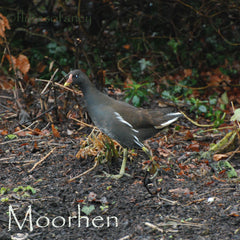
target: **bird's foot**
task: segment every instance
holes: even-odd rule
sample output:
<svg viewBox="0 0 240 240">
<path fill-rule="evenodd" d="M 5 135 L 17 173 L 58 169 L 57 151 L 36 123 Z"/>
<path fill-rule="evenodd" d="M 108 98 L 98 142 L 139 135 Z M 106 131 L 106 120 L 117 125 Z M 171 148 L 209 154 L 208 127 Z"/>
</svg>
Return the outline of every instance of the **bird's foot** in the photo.
<svg viewBox="0 0 240 240">
<path fill-rule="evenodd" d="M 103 172 L 105 176 L 106 177 L 118 180 L 119 179 L 123 177 L 123 176 L 132 177 L 130 174 L 125 173 L 121 173 L 121 171 L 119 174 L 113 175 L 115 174 L 110 174 L 104 171 Z"/>
</svg>

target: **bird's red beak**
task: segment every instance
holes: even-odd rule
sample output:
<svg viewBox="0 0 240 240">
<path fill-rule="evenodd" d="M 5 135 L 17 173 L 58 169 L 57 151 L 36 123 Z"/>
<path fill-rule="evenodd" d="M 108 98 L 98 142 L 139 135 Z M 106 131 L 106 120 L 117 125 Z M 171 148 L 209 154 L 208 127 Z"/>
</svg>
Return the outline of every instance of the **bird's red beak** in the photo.
<svg viewBox="0 0 240 240">
<path fill-rule="evenodd" d="M 64 84 L 65 87 L 69 86 L 73 81 L 72 78 L 72 74 L 70 74 L 67 80 Z"/>
</svg>

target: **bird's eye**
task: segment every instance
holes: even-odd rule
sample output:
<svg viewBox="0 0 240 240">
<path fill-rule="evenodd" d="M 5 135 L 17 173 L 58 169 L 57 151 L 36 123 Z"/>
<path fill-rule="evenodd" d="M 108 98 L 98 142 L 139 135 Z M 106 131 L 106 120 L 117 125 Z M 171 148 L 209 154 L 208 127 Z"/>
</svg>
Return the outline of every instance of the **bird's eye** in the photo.
<svg viewBox="0 0 240 240">
<path fill-rule="evenodd" d="M 78 78 L 78 74 L 77 74 L 73 77 Z"/>
</svg>

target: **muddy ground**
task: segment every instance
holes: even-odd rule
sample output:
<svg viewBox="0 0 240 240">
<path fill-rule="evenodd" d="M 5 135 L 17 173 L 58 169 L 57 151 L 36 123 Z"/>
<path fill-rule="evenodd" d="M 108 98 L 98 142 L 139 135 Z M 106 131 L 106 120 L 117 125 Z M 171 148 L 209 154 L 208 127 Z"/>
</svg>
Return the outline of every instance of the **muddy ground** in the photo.
<svg viewBox="0 0 240 240">
<path fill-rule="evenodd" d="M 96 149 L 92 149 L 92 156 L 89 150 L 82 150 L 80 158 L 76 158 L 76 154 L 87 137 L 92 131 L 91 127 L 84 126 L 72 119 L 68 119 L 64 116 L 72 109 L 72 113 L 77 112 L 74 116 L 79 119 L 85 119 L 85 114 L 81 117 L 78 109 L 73 107 L 75 102 L 69 102 L 65 110 L 62 103 L 58 107 L 58 117 L 56 111 L 51 111 L 41 116 L 40 105 L 36 99 L 27 106 L 33 109 L 31 116 L 40 116 L 33 125 L 23 131 L 17 132 L 24 128 L 19 126 L 18 111 L 11 91 L 1 91 L 1 96 L 0 175 L 0 239 L 48 239 L 81 240 L 124 239 L 139 240 L 166 239 L 227 240 L 240 239 L 240 195 L 239 178 L 228 179 L 226 170 L 218 170 L 212 157 L 201 157 L 202 152 L 206 152 L 209 148 L 209 144 L 217 141 L 223 137 L 226 132 L 208 132 L 200 133 L 198 128 L 184 119 L 150 139 L 148 143 L 160 167 L 157 178 L 157 188 L 152 183 L 148 185 L 152 192 L 157 191 L 154 195 L 149 194 L 143 182 L 150 181 L 145 169 L 148 163 L 147 156 L 141 151 L 130 152 L 126 172 L 133 177 L 125 176 L 118 180 L 105 177 L 103 172 L 118 173 L 121 163 L 121 156 L 110 164 L 105 162 L 103 157 L 106 149 L 96 154 Z M 240 153 L 235 153 L 229 161 L 239 175 L 240 163 Z M 69 183 L 70 179 L 93 167 L 97 156 L 102 160 L 92 171 Z M 66 97 L 65 93 L 58 100 L 63 102 Z M 49 116 L 53 121 L 53 125 L 49 123 Z M 117 147 L 120 153 L 123 151 Z"/>
</svg>

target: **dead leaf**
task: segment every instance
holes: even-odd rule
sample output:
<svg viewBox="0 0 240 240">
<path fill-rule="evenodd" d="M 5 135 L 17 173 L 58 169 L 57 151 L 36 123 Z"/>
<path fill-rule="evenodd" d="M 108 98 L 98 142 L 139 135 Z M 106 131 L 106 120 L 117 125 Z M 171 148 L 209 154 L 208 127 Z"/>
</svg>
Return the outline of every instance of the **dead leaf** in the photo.
<svg viewBox="0 0 240 240">
<path fill-rule="evenodd" d="M 16 62 L 16 58 L 14 56 L 7 54 L 3 56 L 6 57 L 8 61 L 10 66 L 9 67 L 9 71 L 11 71 L 13 66 L 15 69 Z"/>
<path fill-rule="evenodd" d="M 38 144 L 35 140 L 34 145 L 34 149 L 38 149 Z"/>
<path fill-rule="evenodd" d="M 40 62 L 38 63 L 36 68 L 37 72 L 41 73 L 46 69 L 47 65 L 46 65 L 42 62 Z"/>
<path fill-rule="evenodd" d="M 209 86 L 219 86 L 222 81 L 222 80 L 219 76 L 215 75 L 211 75 L 213 76 L 210 76 L 209 80 L 210 80 Z"/>
<path fill-rule="evenodd" d="M 170 155 L 170 151 L 165 149 L 158 148 L 159 155 L 165 157 L 165 158 L 169 156 Z"/>
<path fill-rule="evenodd" d="M 193 143 L 187 146 L 186 150 L 190 150 L 194 152 L 199 152 L 200 151 L 199 147 L 200 147 L 199 143 L 195 141 L 193 141 Z"/>
<path fill-rule="evenodd" d="M 129 44 L 125 44 L 124 46 L 123 44 L 123 48 L 126 50 L 129 50 L 130 49 L 130 45 Z"/>
<path fill-rule="evenodd" d="M 170 194 L 171 193 L 177 194 L 181 195 L 180 194 L 182 195 L 183 194 L 190 194 L 191 193 L 189 189 L 187 188 L 177 188 L 175 189 L 169 189 Z"/>
<path fill-rule="evenodd" d="M 124 82 L 124 88 L 131 88 L 131 86 L 133 83 L 134 82 L 130 79 L 129 75 Z"/>
<path fill-rule="evenodd" d="M 192 76 L 192 69 L 184 69 L 184 78 Z"/>
<path fill-rule="evenodd" d="M 184 137 L 185 140 L 190 140 L 194 139 L 193 134 L 188 130 L 186 133 L 186 135 Z"/>
<path fill-rule="evenodd" d="M 88 196 L 88 200 L 89 202 L 96 201 L 97 194 L 93 192 L 90 192 Z"/>
<path fill-rule="evenodd" d="M 14 68 L 15 69 L 19 69 L 19 71 L 25 75 L 30 69 L 30 64 L 28 59 L 25 55 L 21 54 L 17 58 L 11 55 L 7 54 L 5 56 L 7 59 L 9 63 L 10 67 L 9 66 L 9 71 L 13 70 L 12 69 L 13 66 Z"/>
<path fill-rule="evenodd" d="M 36 136 L 41 135 L 42 135 L 42 133 L 40 129 L 39 128 L 35 128 L 32 133 L 34 135 L 38 135 Z"/>
<path fill-rule="evenodd" d="M 7 135 L 8 133 L 8 131 L 6 130 L 0 130 L 0 134 L 3 135 Z"/>
<path fill-rule="evenodd" d="M 60 137 L 60 133 L 58 131 L 55 127 L 53 123 L 51 126 L 52 127 L 52 131 L 54 136 L 55 137 L 59 138 Z"/>
<path fill-rule="evenodd" d="M 10 26 L 7 18 L 0 13 L 0 37 L 5 38 L 5 31 L 6 29 L 10 30 Z M 0 41 L 0 45 L 2 42 L 3 41 Z"/>
<path fill-rule="evenodd" d="M 179 173 L 176 174 L 180 176 L 185 175 L 184 171 L 182 169 Z"/>
<path fill-rule="evenodd" d="M 224 158 L 227 158 L 228 156 L 228 154 L 214 154 L 213 157 L 214 162 L 215 161 L 219 161 Z"/>
<path fill-rule="evenodd" d="M 226 180 L 218 178 L 217 176 L 213 175 L 212 178 L 220 182 L 226 182 Z"/>
<path fill-rule="evenodd" d="M 21 128 L 20 127 L 16 127 L 14 131 L 17 136 L 26 136 L 27 132 L 25 131 L 21 131 Z"/>
<path fill-rule="evenodd" d="M 24 55 L 20 54 L 17 59 L 16 62 L 16 67 L 25 75 L 30 69 L 30 64 L 28 58 Z"/>
</svg>

